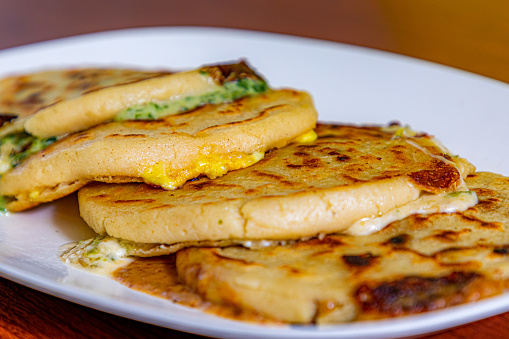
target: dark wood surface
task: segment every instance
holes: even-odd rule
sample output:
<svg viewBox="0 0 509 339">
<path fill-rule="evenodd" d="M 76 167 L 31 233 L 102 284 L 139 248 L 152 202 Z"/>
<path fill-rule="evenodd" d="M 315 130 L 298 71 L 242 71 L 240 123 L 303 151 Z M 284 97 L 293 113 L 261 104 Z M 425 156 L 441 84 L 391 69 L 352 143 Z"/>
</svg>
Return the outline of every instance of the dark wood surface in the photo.
<svg viewBox="0 0 509 339">
<path fill-rule="evenodd" d="M 86 1 L 48 0 L 0 0 L 0 50 L 29 43 L 91 32 L 132 27 L 161 26 L 205 26 L 239 28 L 290 34 L 355 44 L 394 52 L 444 64 L 490 77 L 505 82 L 509 82 L 509 2 L 502 0 L 479 1 L 471 0 L 445 0 L 441 1 L 419 0 L 342 1 L 324 0 L 260 0 L 256 1 L 208 0 L 177 1 L 171 0 L 90 0 Z M 77 305 L 33 290 L 0 278 L 0 338 L 117 338 L 130 337 L 157 338 L 161 337 L 190 338 L 191 335 L 122 318 Z M 424 337 L 429 338 L 509 338 L 509 312 L 467 325 Z"/>
</svg>

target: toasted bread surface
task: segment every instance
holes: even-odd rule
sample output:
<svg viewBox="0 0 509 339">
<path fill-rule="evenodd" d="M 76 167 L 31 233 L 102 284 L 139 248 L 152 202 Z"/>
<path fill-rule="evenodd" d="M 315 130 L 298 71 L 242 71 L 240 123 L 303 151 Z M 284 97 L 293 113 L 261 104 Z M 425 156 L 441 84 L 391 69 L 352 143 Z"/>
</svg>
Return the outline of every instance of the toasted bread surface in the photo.
<svg viewBox="0 0 509 339">
<path fill-rule="evenodd" d="M 12 210 L 19 206 L 49 201 L 69 193 L 58 188 L 73 186 L 75 190 L 87 183 L 96 180 L 111 183 L 144 181 L 157 185 L 161 184 L 156 180 L 181 182 L 202 174 L 222 174 L 228 170 L 247 166 L 254 162 L 253 154 L 260 154 L 273 148 L 284 146 L 300 135 L 314 129 L 317 115 L 310 97 L 307 93 L 291 90 L 276 90 L 262 95 L 243 98 L 231 103 L 219 105 L 208 105 L 192 111 L 155 120 L 113 122 L 95 127 L 83 132 L 73 134 L 54 143 L 42 151 L 26 159 L 18 166 L 3 175 L 0 181 L 0 194 L 15 198 L 8 208 Z M 206 166 L 212 167 L 220 163 L 215 172 Z"/>
<path fill-rule="evenodd" d="M 85 97 L 89 94 L 109 88 L 118 88 L 129 84 L 133 85 L 148 79 L 169 75 L 169 72 L 148 72 L 123 69 L 109 69 L 88 68 L 84 69 L 54 70 L 8 77 L 0 80 L 0 113 L 7 113 L 16 115 L 17 119 L 3 125 L 0 131 L 0 135 L 4 136 L 17 130 L 23 130 L 26 124 L 32 125 L 30 130 L 37 134 L 39 127 L 45 131 L 49 131 L 48 136 L 55 136 L 63 133 L 52 130 L 51 126 L 37 126 L 41 122 L 28 122 L 40 120 L 39 115 L 47 115 L 46 111 L 55 110 L 54 106 L 80 98 Z M 62 112 L 53 117 L 53 123 L 67 125 L 75 123 L 80 127 L 75 111 Z M 71 132 L 76 126 L 63 132 Z"/>
<path fill-rule="evenodd" d="M 207 66 L 194 70 L 172 73 L 167 71 L 151 72 L 122 69 L 77 69 L 48 71 L 5 78 L 0 81 L 0 113 L 16 114 L 18 118 L 4 124 L 0 129 L 0 137 L 6 136 L 11 133 L 24 130 L 34 136 L 43 138 L 60 136 L 70 133 L 81 131 L 111 120 L 121 111 L 129 107 L 149 103 L 158 103 L 200 96 L 218 90 L 225 82 L 243 79 L 261 79 L 243 62 L 235 64 Z"/>
<path fill-rule="evenodd" d="M 414 215 L 393 223 L 378 233 L 366 236 L 329 235 L 284 246 L 270 246 L 264 249 L 251 250 L 241 247 L 215 248 L 188 248 L 177 252 L 177 269 L 181 281 L 208 301 L 254 311 L 271 319 L 292 323 L 329 323 L 394 317 L 430 311 L 476 300 L 501 293 L 506 285 L 509 277 L 509 178 L 490 173 L 475 173 L 466 179 L 469 188 L 478 194 L 479 204 L 462 213 L 422 215 Z"/>
<path fill-rule="evenodd" d="M 216 179 L 202 178 L 188 182 L 178 190 L 167 191 L 141 184 L 115 185 L 95 184 L 82 188 L 79 193 L 80 212 L 84 219 L 96 232 L 135 242 L 173 244 L 182 242 L 230 240 L 288 240 L 341 231 L 360 219 L 382 214 L 416 199 L 425 191 L 434 193 L 451 192 L 461 184 L 462 177 L 474 169 L 460 157 L 451 162 L 430 136 L 421 135 L 410 138 L 394 138 L 394 133 L 379 127 L 364 127 L 322 124 L 317 126 L 318 140 L 307 143 L 292 143 L 286 147 L 274 150 L 258 163 Z"/>
</svg>

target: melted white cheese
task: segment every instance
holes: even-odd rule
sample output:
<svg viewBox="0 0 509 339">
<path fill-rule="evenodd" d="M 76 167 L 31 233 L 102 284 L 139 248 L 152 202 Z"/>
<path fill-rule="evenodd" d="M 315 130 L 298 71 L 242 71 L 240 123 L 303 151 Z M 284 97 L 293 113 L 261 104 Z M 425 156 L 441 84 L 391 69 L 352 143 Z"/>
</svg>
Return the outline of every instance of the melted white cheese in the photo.
<svg viewBox="0 0 509 339">
<path fill-rule="evenodd" d="M 400 207 L 379 215 L 361 219 L 348 228 L 344 233 L 355 236 L 368 235 L 379 231 L 394 221 L 400 220 L 414 214 L 449 213 L 462 212 L 477 204 L 478 200 L 474 191 L 456 191 L 448 194 L 424 194 L 418 199 Z M 132 257 L 128 256 L 125 241 L 108 236 L 100 236 L 79 243 L 66 245 L 61 248 L 65 253 L 61 256 L 66 263 L 74 267 L 87 270 L 97 274 L 107 275 L 133 261 Z M 251 249 L 258 249 L 273 246 L 291 244 L 297 240 L 247 240 L 236 243 Z M 326 235 L 320 232 L 317 236 L 320 240 Z M 308 240 L 312 237 L 298 239 L 302 241 Z"/>
<path fill-rule="evenodd" d="M 344 233 L 355 236 L 362 235 L 368 235 L 379 231 L 392 222 L 403 219 L 413 214 L 451 213 L 462 212 L 471 207 L 477 204 L 478 200 L 475 192 L 469 191 L 458 191 L 446 194 L 425 194 L 416 200 L 398 208 L 389 211 L 379 216 L 373 216 L 369 218 L 364 218 L 358 221 L 348 228 Z"/>
<path fill-rule="evenodd" d="M 62 249 L 65 253 L 61 256 L 65 263 L 76 268 L 87 270 L 97 274 L 108 275 L 117 269 L 126 265 L 133 261 L 133 258 L 127 257 L 127 252 L 125 248 L 118 239 L 111 237 L 99 237 L 90 240 L 82 241 L 78 243 L 65 245 Z M 65 250 L 71 246 L 71 250 Z"/>
<path fill-rule="evenodd" d="M 440 194 L 433 194 L 425 193 L 417 199 L 405 205 L 382 214 L 361 219 L 348 228 L 344 233 L 355 236 L 360 235 L 368 235 L 379 231 L 394 221 L 400 220 L 414 214 L 451 213 L 462 212 L 474 206 L 479 202 L 476 193 L 469 190 L 462 176 L 462 172 L 455 162 L 448 160 L 443 156 L 432 153 L 411 139 L 415 132 L 406 129 L 395 137 L 405 137 L 405 142 L 428 155 L 452 166 L 460 173 L 460 179 L 455 192 Z M 434 138 L 433 143 L 445 154 L 450 154 L 449 150 L 442 145 Z"/>
</svg>

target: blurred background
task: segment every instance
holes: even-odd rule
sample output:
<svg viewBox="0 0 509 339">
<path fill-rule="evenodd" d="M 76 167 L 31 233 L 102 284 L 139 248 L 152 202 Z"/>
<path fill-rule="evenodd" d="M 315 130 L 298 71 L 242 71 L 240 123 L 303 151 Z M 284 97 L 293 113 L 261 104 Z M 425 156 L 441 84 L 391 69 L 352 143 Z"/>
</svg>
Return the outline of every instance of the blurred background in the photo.
<svg viewBox="0 0 509 339">
<path fill-rule="evenodd" d="M 0 49 L 51 39 L 93 32 L 134 27 L 161 26 L 206 26 L 235 28 L 282 33 L 355 44 L 403 54 L 452 66 L 503 81 L 509 82 L 509 0 L 411 0 L 267 0 L 247 1 L 225 0 L 107 0 L 70 1 L 60 0 L 0 0 Z"/>
<path fill-rule="evenodd" d="M 288 34 L 359 45 L 406 55 L 458 68 L 509 83 L 509 0 L 265 0 L 249 1 L 227 0 L 22 0 L 0 0 L 0 56 L 3 49 L 46 40 L 100 31 L 153 26 L 199 26 L 235 28 Z M 96 311 L 38 292 L 4 279 L 0 278 L 0 338 L 29 338 L 96 337 L 107 338 L 130 337 L 158 338 L 163 337 L 190 338 L 194 336 L 133 321 Z M 432 338 L 462 338 L 469 337 L 484 338 L 503 337 L 508 334 L 509 313 L 427 337 Z"/>
</svg>

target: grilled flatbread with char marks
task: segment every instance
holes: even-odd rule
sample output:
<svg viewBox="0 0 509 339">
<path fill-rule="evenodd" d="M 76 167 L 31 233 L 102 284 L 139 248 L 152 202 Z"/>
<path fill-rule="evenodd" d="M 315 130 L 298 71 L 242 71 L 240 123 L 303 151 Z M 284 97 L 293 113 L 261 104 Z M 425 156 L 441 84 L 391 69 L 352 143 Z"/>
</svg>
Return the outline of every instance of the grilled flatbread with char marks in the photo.
<svg viewBox="0 0 509 339">
<path fill-rule="evenodd" d="M 173 248 L 199 244 L 204 241 L 219 241 L 226 243 L 256 240 L 289 240 L 342 231 L 361 219 L 382 215 L 419 199 L 421 195 L 427 195 L 453 192 L 461 185 L 463 176 L 475 170 L 466 160 L 445 154 L 432 137 L 423 134 L 412 137 L 395 137 L 394 131 L 379 127 L 363 127 L 324 124 L 317 127 L 318 140 L 306 143 L 294 143 L 271 152 L 260 162 L 247 168 L 231 172 L 218 179 L 199 178 L 186 184 L 176 191 L 166 191 L 145 185 L 135 184 L 119 185 L 93 184 L 81 189 L 79 193 L 80 213 L 84 219 L 97 233 L 139 243 L 166 244 Z M 156 253 L 162 248 L 155 245 Z"/>
<path fill-rule="evenodd" d="M 317 115 L 310 97 L 307 93 L 290 90 L 278 90 L 255 96 L 245 97 L 234 102 L 220 105 L 207 105 L 189 112 L 153 120 L 126 121 L 104 124 L 64 138 L 26 159 L 21 164 L 4 174 L 0 180 L 0 194 L 10 198 L 7 208 L 11 211 L 19 211 L 66 195 L 95 180 L 111 183 L 144 182 L 168 188 L 177 188 L 187 180 L 204 174 L 210 177 L 217 177 L 230 170 L 248 166 L 261 159 L 265 151 L 284 146 L 297 137 L 314 129 Z"/>
<path fill-rule="evenodd" d="M 421 215 L 414 215 L 393 223 L 378 233 L 366 236 L 331 235 L 289 245 L 250 250 L 240 247 L 218 248 L 188 248 L 177 252 L 176 266 L 180 280 L 206 300 L 256 312 L 268 318 L 289 323 L 333 323 L 401 316 L 435 310 L 499 294 L 507 285 L 509 274 L 509 178 L 490 173 L 476 173 L 466 179 L 467 186 L 478 194 L 479 204 L 461 213 Z"/>
<path fill-rule="evenodd" d="M 158 114 L 174 114 L 209 103 L 220 103 L 237 99 L 246 95 L 262 92 L 266 89 L 265 81 L 251 70 L 245 62 L 235 64 L 207 66 L 194 70 L 174 73 L 168 72 L 148 72 L 120 69 L 85 69 L 45 71 L 37 73 L 10 77 L 0 81 L 0 113 L 14 114 L 19 117 L 0 127 L 0 138 L 12 133 L 25 131 L 33 136 L 42 138 L 57 137 L 70 133 L 80 131 L 111 120 L 116 117 L 121 120 L 142 119 L 158 118 Z M 130 107 L 143 113 L 137 114 L 126 112 Z M 141 105 L 153 104 L 147 108 Z"/>
<path fill-rule="evenodd" d="M 45 108 L 67 100 L 71 100 L 86 94 L 114 86 L 120 86 L 135 83 L 152 78 L 172 74 L 168 72 L 149 72 L 124 69 L 83 68 L 85 69 L 78 69 L 42 71 L 36 73 L 12 76 L 0 80 L 0 112 L 9 112 L 14 113 L 21 119 L 32 115 Z"/>
<path fill-rule="evenodd" d="M 194 70 L 175 73 L 165 72 L 146 72 L 118 69 L 95 69 L 57 70 L 12 77 L 0 80 L 0 176 L 10 171 L 31 156 L 43 150 L 57 140 L 73 132 L 77 132 L 109 121 L 142 120 L 154 120 L 191 110 L 207 104 L 218 104 L 227 103 L 243 97 L 263 93 L 269 89 L 265 80 L 258 75 L 244 62 L 233 64 L 206 66 Z M 75 188 L 68 186 L 64 189 L 70 192 Z"/>
</svg>

